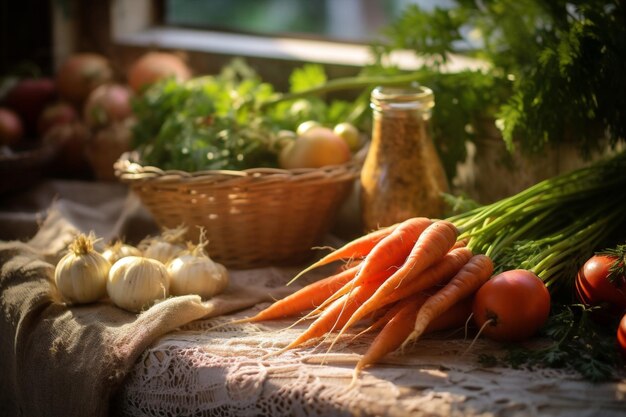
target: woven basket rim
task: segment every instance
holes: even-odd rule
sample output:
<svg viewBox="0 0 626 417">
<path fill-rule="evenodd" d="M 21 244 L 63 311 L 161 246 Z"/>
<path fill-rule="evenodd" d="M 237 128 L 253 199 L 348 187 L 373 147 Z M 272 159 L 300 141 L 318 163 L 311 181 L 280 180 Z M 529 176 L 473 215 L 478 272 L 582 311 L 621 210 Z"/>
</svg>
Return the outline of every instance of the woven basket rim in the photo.
<svg viewBox="0 0 626 417">
<path fill-rule="evenodd" d="M 114 164 L 115 174 L 122 181 L 131 181 L 156 179 L 164 181 L 188 181 L 192 182 L 219 178 L 223 180 L 234 179 L 270 179 L 293 180 L 319 178 L 329 178 L 340 176 L 346 179 L 356 178 L 360 169 L 360 159 L 354 158 L 347 163 L 336 165 L 330 165 L 319 168 L 303 168 L 293 169 L 271 168 L 253 168 L 242 170 L 205 170 L 192 172 L 180 170 L 166 170 L 150 165 L 142 165 L 139 161 L 139 157 L 136 151 L 123 153 Z"/>
</svg>

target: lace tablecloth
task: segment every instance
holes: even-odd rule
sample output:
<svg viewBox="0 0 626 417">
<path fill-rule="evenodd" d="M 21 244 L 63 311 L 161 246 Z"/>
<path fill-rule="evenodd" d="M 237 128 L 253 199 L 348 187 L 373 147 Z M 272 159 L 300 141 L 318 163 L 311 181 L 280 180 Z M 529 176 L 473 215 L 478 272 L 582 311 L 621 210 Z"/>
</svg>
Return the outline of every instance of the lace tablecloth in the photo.
<svg viewBox="0 0 626 417">
<path fill-rule="evenodd" d="M 363 372 L 356 387 L 350 387 L 353 367 L 372 339 L 366 335 L 353 340 L 349 334 L 328 353 L 328 343 L 272 356 L 300 333 L 305 325 L 291 327 L 293 320 L 255 324 L 228 324 L 234 319 L 248 316 L 267 304 L 230 316 L 198 321 L 163 337 L 145 351 L 126 380 L 115 401 L 119 414 L 127 416 L 342 416 L 617 416 L 626 416 L 626 379 L 592 385 L 567 372 L 551 370 L 528 370 L 480 366 L 478 355 L 482 353 L 501 353 L 500 346 L 480 339 L 468 350 L 471 342 L 458 333 L 446 333 L 421 340 L 410 353 L 391 355 L 382 363 Z"/>
<path fill-rule="evenodd" d="M 116 393 L 111 402 L 111 414 L 126 416 L 340 416 L 344 415 L 387 416 L 626 416 L 626 376 L 599 385 L 585 382 L 575 375 L 555 370 L 527 370 L 481 366 L 477 358 L 482 353 L 502 353 L 500 346 L 481 339 L 468 351 L 471 342 L 458 333 L 433 336 L 422 340 L 406 355 L 391 355 L 375 367 L 367 368 L 355 387 L 350 387 L 353 367 L 371 340 L 371 335 L 352 340 L 348 334 L 327 354 L 328 343 L 273 355 L 301 332 L 305 324 L 290 327 L 294 320 L 256 324 L 228 324 L 234 319 L 251 315 L 268 304 L 258 305 L 232 315 L 194 321 L 177 330 L 159 334 L 137 352 L 138 359 L 129 362 L 129 368 L 100 369 L 98 374 L 107 387 L 115 382 Z M 79 230 L 93 230 L 104 238 L 121 235 L 135 241 L 156 228 L 154 224 L 122 185 L 53 182 L 16 197 L 0 199 L 0 240 L 31 238 L 38 229 L 49 205 L 54 202 L 55 212 L 67 224 Z M 282 286 L 297 270 L 267 268 L 235 273 L 238 285 L 283 290 Z M 84 397 L 75 398 L 85 380 L 67 379 L 68 385 L 48 385 L 38 373 L 38 380 L 25 381 L 19 388 L 31 392 L 44 385 L 54 392 L 58 409 L 66 402 L 77 410 L 86 409 Z M 10 346 L 30 347 L 28 336 L 16 341 L 4 332 L 0 340 L 4 355 L 31 365 L 33 360 Z M 50 252 L 61 250 L 64 242 L 56 238 L 59 228 L 43 229 L 30 244 L 43 246 Z M 73 370 L 51 360 L 42 371 L 52 382 L 59 373 L 71 377 Z M 11 384 L 10 374 L 19 379 L 24 370 L 0 368 L 1 383 Z M 53 303 L 47 312 L 71 321 L 72 313 Z M 1 323 L 21 334 L 24 326 L 15 326 L 10 311 L 5 310 Z M 31 295 L 34 283 L 39 283 L 42 294 L 46 292 L 44 275 L 19 288 Z M 93 398 L 107 405 L 109 388 Z M 7 280 L 12 277 L 9 266 L 18 264 L 9 262 L 2 267 Z M 84 366 L 85 378 L 96 371 L 93 363 Z M 105 352 L 116 347 L 99 344 L 93 346 Z M 111 320 L 107 332 L 116 334 L 115 320 Z M 23 324 L 36 324 L 29 314 Z M 133 322 L 133 317 L 123 317 L 119 323 Z M 38 351 L 49 353 L 46 346 L 39 346 Z M 3 403 L 0 407 L 0 416 L 7 411 Z M 109 408 L 98 404 L 97 410 Z M 33 394 L 24 401 L 33 401 Z M 88 329 L 99 327 L 94 323 Z"/>
</svg>

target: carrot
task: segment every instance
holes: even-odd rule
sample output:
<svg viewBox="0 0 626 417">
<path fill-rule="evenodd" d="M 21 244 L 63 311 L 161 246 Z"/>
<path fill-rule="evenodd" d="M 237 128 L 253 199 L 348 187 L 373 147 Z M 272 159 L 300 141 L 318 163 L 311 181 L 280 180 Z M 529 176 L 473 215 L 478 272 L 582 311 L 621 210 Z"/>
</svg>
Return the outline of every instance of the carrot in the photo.
<svg viewBox="0 0 626 417">
<path fill-rule="evenodd" d="M 410 274 L 415 276 L 440 260 L 450 249 L 456 242 L 458 231 L 452 223 L 444 220 L 440 220 L 430 224 L 419 236 L 403 265 L 381 285 L 368 303 L 372 309 L 378 308 L 380 302 L 392 293 L 403 281 Z M 367 257 L 354 280 L 358 282 L 367 262 Z"/>
<path fill-rule="evenodd" d="M 390 294 L 383 300 L 384 304 L 388 304 L 409 296 L 418 292 L 449 282 L 473 256 L 470 249 L 463 247 L 450 250 L 440 261 L 418 274 L 411 272 L 401 284 Z M 363 310 L 360 314 L 367 314 L 369 308 L 365 302 L 362 306 Z"/>
<path fill-rule="evenodd" d="M 461 240 L 457 240 L 451 249 L 455 249 L 463 247 L 466 247 L 468 243 L 468 240 L 466 239 L 459 239 Z"/>
<path fill-rule="evenodd" d="M 333 294 L 325 301 L 320 305 L 320 309 L 324 307 L 338 298 L 344 295 L 349 293 L 357 287 L 361 285 L 372 285 L 377 284 L 379 285 L 387 279 L 395 271 L 391 270 L 382 270 L 370 275 L 369 275 L 367 279 L 357 283 L 356 277 L 352 280 L 347 282 Z"/>
<path fill-rule="evenodd" d="M 419 293 L 400 301 L 396 308 L 392 309 L 393 313 L 379 334 L 375 338 L 366 352 L 357 363 L 353 375 L 353 385 L 362 369 L 369 365 L 377 362 L 383 357 L 397 349 L 411 332 L 419 309 L 428 300 L 429 294 L 425 293 Z M 472 296 L 456 304 L 436 319 L 432 321 L 426 330 L 427 333 L 453 328 L 464 324 L 471 313 L 472 303 Z"/>
<path fill-rule="evenodd" d="M 399 224 L 389 226 L 379 229 L 362 236 L 351 241 L 315 262 L 300 272 L 286 284 L 291 284 L 301 276 L 314 269 L 342 259 L 353 259 L 366 256 L 380 241 L 392 233 Z"/>
<path fill-rule="evenodd" d="M 413 306 L 415 306 L 415 312 L 419 306 L 431 295 L 427 292 L 421 292 L 402 299 L 397 302 L 390 307 L 385 313 L 385 314 L 365 330 L 371 331 L 372 330 L 377 330 L 384 327 L 388 323 L 405 307 L 408 300 L 418 300 L 419 302 Z"/>
<path fill-rule="evenodd" d="M 428 333 L 456 328 L 464 326 L 472 313 L 473 301 L 474 296 L 469 296 L 453 305 L 453 306 L 436 318 L 427 326 L 425 333 Z"/>
<path fill-rule="evenodd" d="M 469 296 L 476 292 L 480 287 L 484 283 L 490 278 L 493 272 L 493 263 L 489 257 L 485 255 L 475 255 L 470 260 L 452 279 L 448 284 L 431 296 L 428 300 L 420 309 L 415 320 L 414 328 L 411 333 L 404 342 L 402 346 L 406 346 L 410 341 L 418 339 L 433 320 L 451 307 L 460 300 Z"/>
<path fill-rule="evenodd" d="M 373 294 L 371 298 L 364 302 L 348 321 L 340 332 L 338 337 L 351 326 L 369 313 L 401 299 L 449 280 L 469 261 L 472 256 L 471 249 L 461 247 L 452 250 L 441 258 L 438 262 L 420 273 L 418 269 L 414 269 L 408 273 L 403 282 L 396 288 L 389 286 L 391 290 L 378 297 L 380 291 L 383 286 L 387 285 L 388 280 L 393 278 L 393 275 Z"/>
<path fill-rule="evenodd" d="M 411 218 L 401 223 L 393 232 L 383 239 L 374 247 L 361 264 L 361 269 L 357 274 L 357 280 L 355 285 L 359 285 L 368 279 L 368 277 L 379 272 L 399 267 L 403 263 L 422 234 L 427 229 L 433 224 L 430 219 L 423 217 Z"/>
<path fill-rule="evenodd" d="M 388 323 L 384 327 L 372 342 L 365 354 L 360 358 L 355 367 L 353 375 L 353 383 L 355 382 L 359 374 L 364 367 L 368 365 L 376 362 L 389 353 L 397 349 L 403 342 L 410 332 L 415 319 L 416 312 L 425 301 L 427 297 L 422 294 L 419 294 L 402 301 L 398 310 Z"/>
<path fill-rule="evenodd" d="M 388 278 L 403 261 L 410 252 L 413 246 L 423 231 L 433 223 L 430 219 L 423 217 L 411 218 L 399 224 L 391 234 L 381 240 L 360 264 L 360 268 L 354 280 L 348 283 L 334 294 L 333 299 L 350 292 L 355 288 L 361 285 L 375 283 L 379 284 Z"/>
<path fill-rule="evenodd" d="M 343 326 L 354 310 L 377 289 L 377 284 L 358 286 L 349 298 L 346 294 L 334 301 L 302 334 L 279 352 L 291 349 L 300 345 L 305 342 L 329 333 L 338 326 Z"/>
<path fill-rule="evenodd" d="M 363 333 L 383 328 L 401 309 L 403 306 L 402 300 L 392 305 L 375 321 L 363 331 Z M 385 309 L 377 310 L 375 311 L 380 311 Z"/>
<path fill-rule="evenodd" d="M 350 268 L 310 284 L 284 298 L 278 300 L 265 309 L 261 311 L 254 316 L 228 323 L 233 324 L 264 321 L 277 319 L 291 316 L 317 307 L 323 303 L 339 289 L 352 280 L 358 270 L 358 265 Z"/>
</svg>

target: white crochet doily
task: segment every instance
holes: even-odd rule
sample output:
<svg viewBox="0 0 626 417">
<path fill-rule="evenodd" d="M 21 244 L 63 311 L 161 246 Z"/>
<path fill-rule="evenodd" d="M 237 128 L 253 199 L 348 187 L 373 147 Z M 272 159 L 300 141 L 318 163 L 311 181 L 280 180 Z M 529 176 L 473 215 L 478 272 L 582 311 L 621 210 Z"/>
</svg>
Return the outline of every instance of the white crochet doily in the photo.
<svg viewBox="0 0 626 417">
<path fill-rule="evenodd" d="M 529 370 L 481 367 L 477 359 L 480 353 L 496 352 L 497 346 L 479 339 L 467 353 L 471 340 L 446 335 L 422 339 L 405 355 L 393 354 L 377 365 L 362 372 L 357 387 L 349 388 L 353 368 L 359 354 L 364 352 L 372 336 L 363 336 L 354 340 L 348 335 L 327 354 L 328 342 L 271 356 L 302 332 L 303 325 L 287 328 L 294 320 L 259 324 L 228 324 L 232 319 L 250 316 L 265 305 L 231 316 L 195 322 L 162 338 L 143 354 L 127 379 L 117 398 L 117 406 L 121 414 L 129 416 L 355 416 L 573 416 L 626 416 L 626 380 L 593 385 L 565 372 L 552 370 Z"/>
</svg>

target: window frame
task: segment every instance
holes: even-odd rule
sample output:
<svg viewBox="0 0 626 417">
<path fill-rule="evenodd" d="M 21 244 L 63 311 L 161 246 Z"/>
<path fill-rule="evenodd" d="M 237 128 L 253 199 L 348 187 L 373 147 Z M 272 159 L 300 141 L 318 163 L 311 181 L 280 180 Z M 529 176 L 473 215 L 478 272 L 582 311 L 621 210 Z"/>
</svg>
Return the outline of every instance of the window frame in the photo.
<svg viewBox="0 0 626 417">
<path fill-rule="evenodd" d="M 330 79 L 355 75 L 364 66 L 374 61 L 368 45 L 336 41 L 278 36 L 265 36 L 231 32 L 223 32 L 167 26 L 163 24 L 164 0 L 107 0 L 86 5 L 78 0 L 71 0 L 70 4 L 77 10 L 73 15 L 79 19 L 71 20 L 60 6 L 61 2 L 53 2 L 53 27 L 55 68 L 72 53 L 78 51 L 95 51 L 110 57 L 121 74 L 139 56 L 149 50 L 169 50 L 184 54 L 188 62 L 197 74 L 216 73 L 235 57 L 242 57 L 256 70 L 262 78 L 280 89 L 287 88 L 287 76 L 297 67 L 309 62 L 323 64 Z M 415 70 L 425 62 L 412 51 L 394 51 L 389 61 L 403 70 Z M 441 71 L 455 71 L 484 68 L 484 63 L 474 59 L 453 54 Z"/>
</svg>

